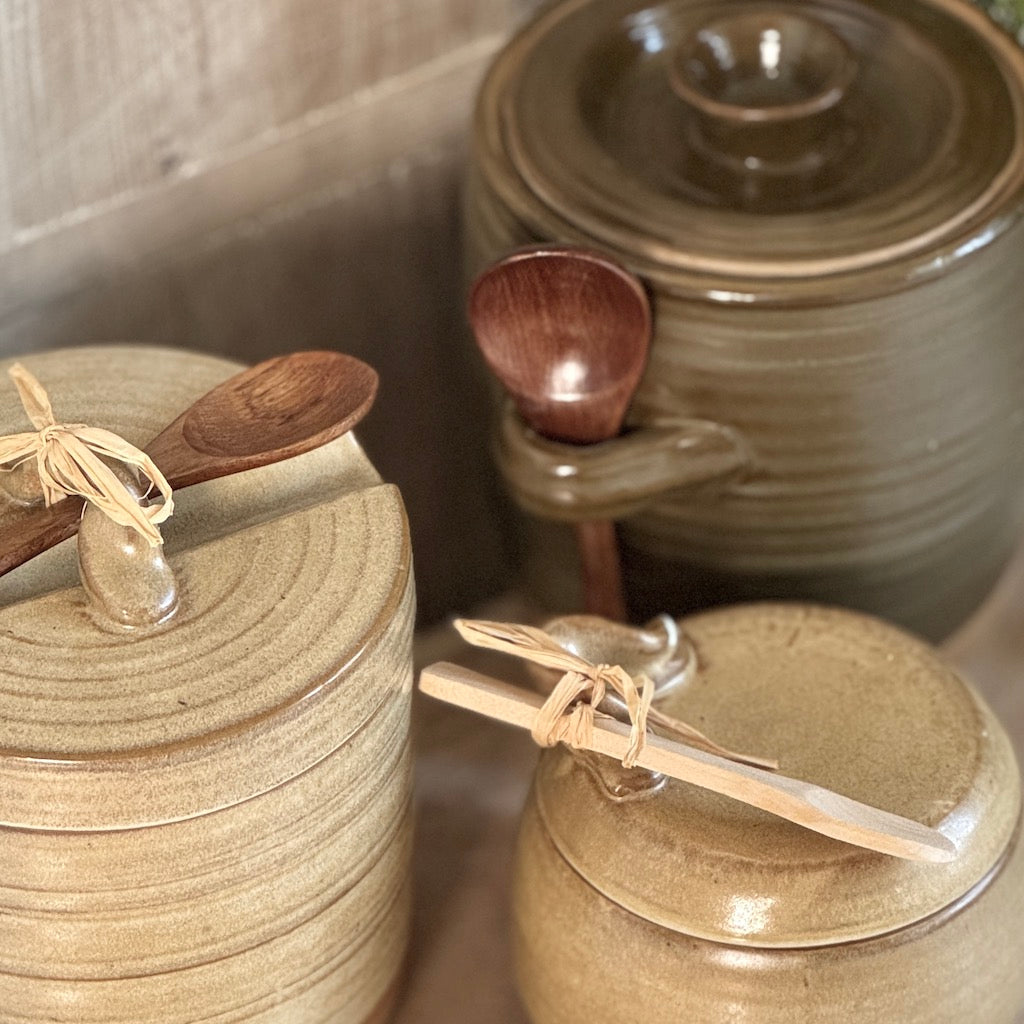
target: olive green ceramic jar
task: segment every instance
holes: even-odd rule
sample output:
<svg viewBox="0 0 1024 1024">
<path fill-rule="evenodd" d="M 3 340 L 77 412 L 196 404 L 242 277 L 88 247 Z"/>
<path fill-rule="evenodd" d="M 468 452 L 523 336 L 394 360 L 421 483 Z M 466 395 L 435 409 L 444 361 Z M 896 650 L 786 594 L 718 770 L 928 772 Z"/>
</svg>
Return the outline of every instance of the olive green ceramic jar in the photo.
<svg viewBox="0 0 1024 1024">
<path fill-rule="evenodd" d="M 125 629 L 104 618 L 78 584 L 73 539 L 0 579 L 0 1019 L 21 1024 L 199 1024 L 204 1021 L 355 1024 L 383 1020 L 396 986 L 407 937 L 411 824 L 408 726 L 413 597 L 408 531 L 400 496 L 380 479 L 350 434 L 288 462 L 190 488 L 175 495 L 176 512 L 163 528 L 168 561 L 178 581 L 179 609 L 163 625 Z M 143 445 L 198 397 L 239 368 L 223 360 L 160 349 L 107 346 L 33 355 L 24 362 L 48 390 L 58 419 L 110 428 Z M 0 371 L 0 421 L 4 434 L 28 429 L 14 389 Z M 32 514 L 5 499 L 3 517 Z"/>
<path fill-rule="evenodd" d="M 628 418 L 629 448 L 612 443 L 581 460 L 570 447 L 546 444 L 506 413 L 500 440 L 501 466 L 519 503 L 546 519 L 620 518 L 631 602 L 638 616 L 718 601 L 763 597 L 803 597 L 870 610 L 938 639 L 962 621 L 988 592 L 1019 534 L 1024 443 L 1024 288 L 1024 53 L 979 11 L 961 0 L 811 0 L 801 3 L 610 0 L 567 0 L 544 9 L 498 56 L 481 90 L 476 111 L 467 198 L 468 261 L 474 270 L 519 245 L 539 240 L 575 243 L 605 251 L 648 281 L 656 311 L 653 352 Z M 661 450 L 665 424 L 690 427 L 690 437 L 672 452 Z M 664 462 L 660 488 L 651 482 L 649 461 Z M 634 458 L 647 467 L 630 478 Z"/>
<path fill-rule="evenodd" d="M 622 1021 L 781 1024 L 804 1021 L 820 1024 L 1012 1024 L 1024 1006 L 1024 941 L 1018 923 L 1024 910 L 1024 851 L 1019 838 L 1021 786 L 1012 746 L 991 712 L 930 647 L 888 625 L 856 613 L 801 605 L 748 605 L 683 619 L 682 632 L 696 654 L 696 670 L 660 699 L 659 706 L 734 748 L 778 758 L 782 774 L 810 781 L 937 828 L 959 847 L 951 864 L 912 863 L 846 845 L 722 796 L 558 747 L 542 755 L 519 836 L 514 886 L 514 932 L 519 989 L 534 1024 L 618 1024 Z M 552 628 L 559 639 L 595 662 L 623 662 L 633 669 L 655 665 L 657 656 L 576 629 L 570 620 Z"/>
</svg>

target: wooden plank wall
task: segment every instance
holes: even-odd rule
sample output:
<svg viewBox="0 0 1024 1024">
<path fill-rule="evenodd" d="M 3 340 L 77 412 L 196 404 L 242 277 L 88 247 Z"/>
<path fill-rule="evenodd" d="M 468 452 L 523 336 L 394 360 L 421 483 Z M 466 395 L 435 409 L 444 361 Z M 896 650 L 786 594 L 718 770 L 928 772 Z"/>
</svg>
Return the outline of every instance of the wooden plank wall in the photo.
<svg viewBox="0 0 1024 1024">
<path fill-rule="evenodd" d="M 214 351 L 249 361 L 297 347 L 338 347 L 372 361 L 382 371 L 382 398 L 359 434 L 384 475 L 401 485 L 411 511 L 423 621 L 466 607 L 509 583 L 500 496 L 488 467 L 484 383 L 464 349 L 458 195 L 472 95 L 489 58 L 528 7 L 526 0 L 4 0 L 0 19 L 0 353 L 103 340 L 140 340 Z"/>
</svg>

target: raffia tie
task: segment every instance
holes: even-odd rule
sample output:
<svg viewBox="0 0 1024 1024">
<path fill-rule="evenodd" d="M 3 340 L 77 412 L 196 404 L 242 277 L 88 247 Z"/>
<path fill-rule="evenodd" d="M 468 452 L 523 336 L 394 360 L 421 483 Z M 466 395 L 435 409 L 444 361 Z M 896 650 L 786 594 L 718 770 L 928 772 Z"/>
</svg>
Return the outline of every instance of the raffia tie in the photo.
<svg viewBox="0 0 1024 1024">
<path fill-rule="evenodd" d="M 574 748 L 590 748 L 596 715 L 610 717 L 597 709 L 610 689 L 625 702 L 630 724 L 630 744 L 622 763 L 625 768 L 634 767 L 645 746 L 649 721 L 654 721 L 663 732 L 731 760 L 771 768 L 777 767 L 776 763 L 729 750 L 717 744 L 698 730 L 651 707 L 655 691 L 655 683 L 645 674 L 639 673 L 635 679 L 619 666 L 593 664 L 566 650 L 542 629 L 524 625 L 460 619 L 455 621 L 455 628 L 466 641 L 475 646 L 510 654 L 564 673 L 539 711 L 532 730 L 534 741 L 546 747 L 562 742 Z"/>
<path fill-rule="evenodd" d="M 110 431 L 81 424 L 61 424 L 56 421 L 47 393 L 34 376 L 20 364 L 14 364 L 8 371 L 18 390 L 22 403 L 35 431 L 0 437 L 0 468 L 11 470 L 34 458 L 45 503 L 48 507 L 71 495 L 78 495 L 97 507 L 117 523 L 133 528 L 154 547 L 162 541 L 158 525 L 171 515 L 174 507 L 170 485 L 148 455 Z M 103 459 L 111 459 L 139 470 L 164 499 L 161 504 L 143 506 Z"/>
<path fill-rule="evenodd" d="M 542 746 L 552 746 L 562 741 L 574 748 L 590 748 L 597 709 L 610 688 L 626 701 L 631 727 L 629 749 L 622 762 L 625 767 L 633 767 L 643 749 L 647 727 L 647 718 L 654 691 L 654 684 L 647 675 L 640 676 L 640 686 L 620 667 L 601 664 L 588 667 L 587 673 L 575 669 L 567 670 L 540 710 L 532 730 L 533 739 Z"/>
</svg>

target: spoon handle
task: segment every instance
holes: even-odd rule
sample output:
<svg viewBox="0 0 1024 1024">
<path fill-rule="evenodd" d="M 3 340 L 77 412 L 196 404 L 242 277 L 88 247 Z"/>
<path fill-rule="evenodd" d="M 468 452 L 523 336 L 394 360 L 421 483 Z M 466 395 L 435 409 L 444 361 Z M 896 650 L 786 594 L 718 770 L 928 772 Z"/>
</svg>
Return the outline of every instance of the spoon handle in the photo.
<svg viewBox="0 0 1024 1024">
<path fill-rule="evenodd" d="M 12 521 L 0 527 L 0 576 L 76 534 L 78 529 L 84 504 L 81 498 L 68 497 L 47 509 L 34 506 L 26 508 L 23 515 L 12 516 Z"/>
<path fill-rule="evenodd" d="M 627 616 L 622 581 L 620 560 L 614 522 L 607 520 L 593 520 L 577 523 L 577 538 L 581 565 L 583 593 L 585 612 L 617 622 L 626 622 Z"/>
<path fill-rule="evenodd" d="M 741 801 L 835 839 L 900 858 L 941 863 L 953 860 L 958 852 L 952 841 L 938 831 L 906 818 L 869 806 L 819 786 L 736 762 L 651 734 L 638 758 L 638 765 Z M 428 695 L 519 727 L 531 729 L 543 702 L 542 696 L 450 663 L 435 663 L 422 670 L 418 687 Z M 629 727 L 615 719 L 596 717 L 590 750 L 621 760 L 630 748 Z"/>
<path fill-rule="evenodd" d="M 174 490 L 289 459 L 320 447 L 350 431 L 371 408 L 377 391 L 377 373 L 362 361 L 340 352 L 306 351 L 269 359 L 230 377 L 197 400 L 144 448 L 161 470 Z M 9 510 L 0 529 L 0 576 L 77 533 L 84 502 L 76 497 L 68 497 L 47 509 L 39 505 Z"/>
</svg>

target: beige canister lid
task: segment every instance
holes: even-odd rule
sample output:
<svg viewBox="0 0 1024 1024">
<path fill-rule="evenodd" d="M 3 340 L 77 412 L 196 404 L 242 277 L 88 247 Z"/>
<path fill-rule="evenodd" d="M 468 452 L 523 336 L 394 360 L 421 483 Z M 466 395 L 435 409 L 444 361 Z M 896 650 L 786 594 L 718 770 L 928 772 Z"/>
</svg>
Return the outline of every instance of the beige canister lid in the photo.
<svg viewBox="0 0 1024 1024">
<path fill-rule="evenodd" d="M 631 800 L 612 800 L 587 759 L 559 747 L 544 754 L 536 778 L 537 807 L 551 838 L 566 861 L 600 893 L 633 913 L 684 934 L 743 946 L 796 947 L 834 944 L 886 933 L 954 907 L 998 869 L 1015 837 L 1021 806 L 1020 777 L 1010 742 L 992 713 L 931 647 L 890 625 L 852 612 L 802 605 L 749 605 L 705 613 L 682 621 L 699 659 L 694 681 L 666 696 L 661 707 L 732 748 L 779 759 L 781 773 L 809 781 L 936 828 L 956 843 L 960 855 L 950 864 L 920 864 L 873 853 L 822 836 L 738 802 L 674 780 Z"/>
<path fill-rule="evenodd" d="M 939 273 L 1001 235 L 1019 218 L 1024 191 L 1024 53 L 982 13 L 960 0 L 807 0 L 801 3 L 697 0 L 565 0 L 542 11 L 498 56 L 480 94 L 474 148 L 478 171 L 522 234 L 592 244 L 611 251 L 662 288 L 721 301 L 798 303 L 895 290 Z"/>
<path fill-rule="evenodd" d="M 397 689 L 409 685 L 408 651 L 386 641 L 392 624 L 408 624 L 412 611 L 409 539 L 403 505 L 395 488 L 383 484 L 351 434 L 298 458 L 176 493 L 176 513 L 163 527 L 165 546 L 183 594 L 181 608 L 167 626 L 129 632 L 97 620 L 77 579 L 75 540 L 67 542 L 0 580 L 0 824 L 29 828 L 88 830 L 143 826 L 188 818 L 254 797 L 302 773 L 356 734 Z M 232 362 L 180 351 L 129 346 L 81 348 L 27 356 L 22 360 L 47 388 L 58 420 L 107 427 L 142 447 L 196 398 L 240 368 Z M 7 387 L 6 364 L 0 364 L 0 427 L 5 434 L 28 428 L 13 386 Z M 24 514 L 8 503 L 2 515 Z"/>
</svg>

